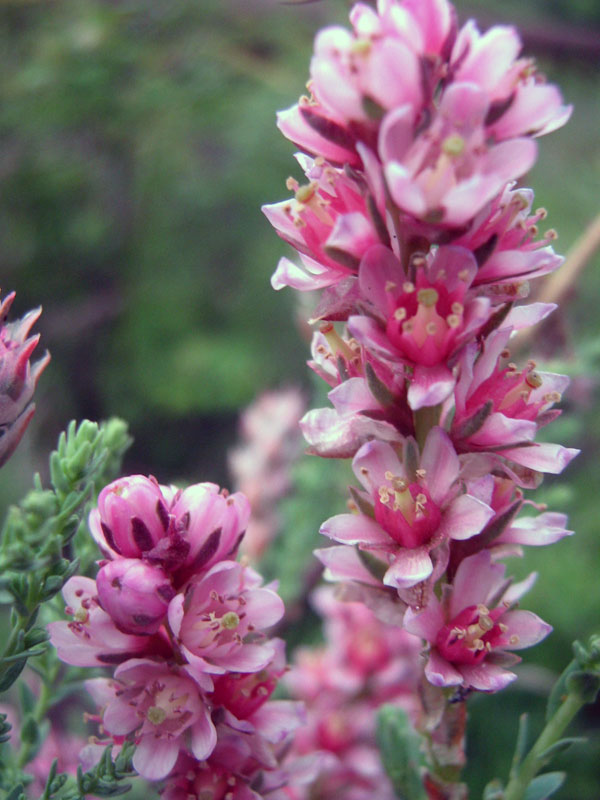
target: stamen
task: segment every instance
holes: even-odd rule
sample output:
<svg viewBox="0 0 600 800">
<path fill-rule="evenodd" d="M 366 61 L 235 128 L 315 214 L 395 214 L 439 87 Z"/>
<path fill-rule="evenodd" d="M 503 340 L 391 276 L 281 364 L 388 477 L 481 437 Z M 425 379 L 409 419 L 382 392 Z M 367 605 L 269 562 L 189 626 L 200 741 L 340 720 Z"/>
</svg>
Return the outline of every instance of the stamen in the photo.
<svg viewBox="0 0 600 800">
<path fill-rule="evenodd" d="M 445 138 L 442 142 L 441 146 L 442 152 L 449 156 L 454 157 L 460 156 L 465 151 L 465 140 L 459 134 L 454 134 Z"/>
<path fill-rule="evenodd" d="M 400 321 L 401 321 L 405 319 L 407 315 L 406 309 L 404 307 L 400 307 L 395 310 L 394 315 L 393 315 L 395 320 Z"/>
</svg>

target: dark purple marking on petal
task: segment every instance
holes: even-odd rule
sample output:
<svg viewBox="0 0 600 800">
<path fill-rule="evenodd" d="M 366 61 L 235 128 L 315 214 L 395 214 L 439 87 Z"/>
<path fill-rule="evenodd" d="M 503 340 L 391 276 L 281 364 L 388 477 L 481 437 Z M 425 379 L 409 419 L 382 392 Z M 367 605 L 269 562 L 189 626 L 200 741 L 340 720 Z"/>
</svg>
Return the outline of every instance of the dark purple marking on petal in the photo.
<svg viewBox="0 0 600 800">
<path fill-rule="evenodd" d="M 101 528 L 104 535 L 105 540 L 109 547 L 118 554 L 121 555 L 122 553 L 121 549 L 117 545 L 112 532 L 108 525 L 101 521 Z"/>
<path fill-rule="evenodd" d="M 168 511 L 164 503 L 159 498 L 156 505 L 156 511 L 165 532 L 168 529 L 170 520 Z"/>
<path fill-rule="evenodd" d="M 154 544 L 152 537 L 149 530 L 143 521 L 143 520 L 138 517 L 133 517 L 131 521 L 132 530 L 134 541 L 142 552 L 145 552 L 152 549 Z"/>
<path fill-rule="evenodd" d="M 220 526 L 209 535 L 197 554 L 191 566 L 193 570 L 202 568 L 216 553 L 220 542 L 222 532 L 222 528 Z"/>
<path fill-rule="evenodd" d="M 168 603 L 175 596 L 176 592 L 170 584 L 165 584 L 160 586 L 156 590 L 160 597 Z"/>
</svg>

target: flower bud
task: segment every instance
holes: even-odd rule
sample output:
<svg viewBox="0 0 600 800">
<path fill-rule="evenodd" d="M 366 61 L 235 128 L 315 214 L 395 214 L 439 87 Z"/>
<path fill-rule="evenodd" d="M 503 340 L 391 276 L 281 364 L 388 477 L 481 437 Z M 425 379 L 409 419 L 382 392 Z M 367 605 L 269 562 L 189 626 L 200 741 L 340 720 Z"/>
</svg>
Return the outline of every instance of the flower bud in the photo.
<svg viewBox="0 0 600 800">
<path fill-rule="evenodd" d="M 34 413 L 35 405 L 30 402 L 39 377 L 50 360 L 48 352 L 32 366 L 29 360 L 39 340 L 39 334 L 28 338 L 29 331 L 40 315 L 41 309 L 31 310 L 22 319 L 9 323 L 5 322 L 15 296 L 14 292 L 6 297 L 0 305 L 0 467 L 4 464 L 13 453 Z"/>
<path fill-rule="evenodd" d="M 134 475 L 114 481 L 101 491 L 98 500 L 98 507 L 91 512 L 89 522 L 92 533 L 104 551 L 109 548 L 113 556 L 118 555 L 127 558 L 139 558 L 144 553 L 150 551 L 165 534 L 169 523 L 167 504 L 160 487 L 155 480 L 139 475 Z"/>
<path fill-rule="evenodd" d="M 100 605 L 111 617 L 119 629 L 127 633 L 144 634 L 150 635 L 157 632 L 167 611 L 169 602 L 175 594 L 168 578 L 161 568 L 150 565 L 138 559 L 118 559 L 103 565 L 97 577 L 97 591 Z"/>
</svg>

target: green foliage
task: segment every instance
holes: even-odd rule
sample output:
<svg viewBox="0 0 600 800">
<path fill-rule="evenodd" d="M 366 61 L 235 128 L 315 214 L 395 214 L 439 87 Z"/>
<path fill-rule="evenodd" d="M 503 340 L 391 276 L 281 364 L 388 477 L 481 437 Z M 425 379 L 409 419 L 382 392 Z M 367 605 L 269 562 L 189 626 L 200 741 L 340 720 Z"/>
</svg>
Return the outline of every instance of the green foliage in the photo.
<svg viewBox="0 0 600 800">
<path fill-rule="evenodd" d="M 43 489 L 39 474 L 34 477 L 34 487 L 19 504 L 9 509 L 2 531 L 0 546 L 0 586 L 3 602 L 12 603 L 10 630 L 0 661 L 0 691 L 5 691 L 15 682 L 29 658 L 44 653 L 47 636 L 45 628 L 35 625 L 41 605 L 54 598 L 67 580 L 80 568 L 79 560 L 69 558 L 68 546 L 82 522 L 87 505 L 97 490 L 111 477 L 130 441 L 126 427 L 121 420 L 111 420 L 100 425 L 85 420 L 78 426 L 73 421 L 65 432 L 60 435 L 57 448 L 50 456 L 50 475 L 51 489 Z M 26 719 L 24 728 L 26 737 L 35 736 Z M 24 694 L 25 706 L 30 705 L 30 699 Z M 29 744 L 36 744 L 31 737 Z"/>
<path fill-rule="evenodd" d="M 377 713 L 377 742 L 384 767 L 391 781 L 397 796 L 401 800 L 426 800 L 427 796 L 423 787 L 421 768 L 424 762 L 421 737 L 416 733 L 407 713 L 403 709 L 390 705 L 384 705 Z"/>
</svg>

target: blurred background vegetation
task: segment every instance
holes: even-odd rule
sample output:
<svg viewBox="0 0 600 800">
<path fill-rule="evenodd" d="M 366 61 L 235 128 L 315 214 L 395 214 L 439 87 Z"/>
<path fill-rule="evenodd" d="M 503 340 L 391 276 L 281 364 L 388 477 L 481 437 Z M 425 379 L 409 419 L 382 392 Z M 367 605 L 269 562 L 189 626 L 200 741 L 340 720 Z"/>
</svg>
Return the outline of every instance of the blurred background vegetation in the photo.
<svg viewBox="0 0 600 800">
<path fill-rule="evenodd" d="M 285 177 L 298 173 L 292 146 L 275 129 L 274 111 L 292 104 L 303 90 L 315 31 L 324 24 L 345 21 L 349 4 L 340 0 L 284 4 L 271 0 L 1 0 L 0 5 L 0 236 L 0 284 L 4 293 L 17 289 L 16 314 L 43 303 L 38 330 L 53 359 L 37 390 L 37 415 L 18 452 L 1 474 L 0 510 L 30 487 L 32 469 L 41 469 L 58 433 L 72 417 L 102 419 L 116 413 L 128 419 L 135 441 L 124 470 L 156 474 L 161 481 L 208 479 L 227 484 L 226 451 L 235 442 L 237 413 L 262 389 L 294 383 L 309 391 L 307 331 L 292 321 L 299 318 L 291 292 L 273 293 L 268 280 L 285 248 L 260 213 L 260 204 L 286 198 Z M 545 550 L 530 551 L 515 568 L 520 576 L 535 568 L 541 575 L 526 604 L 555 626 L 553 637 L 528 655 L 518 688 L 474 700 L 469 774 L 474 799 L 493 774 L 506 775 L 518 712 L 531 709 L 540 714 L 547 681 L 570 659 L 570 641 L 598 629 L 600 619 L 598 499 L 600 426 L 597 379 L 600 357 L 600 261 L 596 255 L 569 293 L 564 307 L 532 342 L 546 368 L 570 372 L 575 383 L 565 402 L 566 416 L 552 427 L 551 440 L 583 448 L 582 455 L 563 477 L 547 480 L 540 494 L 553 510 L 566 510 L 578 535 Z M 462 20 L 474 14 L 483 28 L 499 21 L 519 24 L 528 51 L 576 108 L 570 125 L 540 142 L 540 161 L 527 180 L 560 236 L 556 249 L 565 253 L 600 210 L 600 106 L 600 5 L 597 0 L 473 1 L 456 3 Z M 320 521 L 343 507 L 348 468 L 305 458 L 297 471 L 297 492 L 286 504 L 287 535 L 270 557 L 268 569 L 282 573 L 289 597 L 299 590 L 299 559 L 309 559 Z M 598 800 L 600 745 L 597 740 L 567 755 L 571 778 L 558 799 Z M 600 710 L 591 708 L 581 721 L 582 730 L 600 727 Z"/>
</svg>

